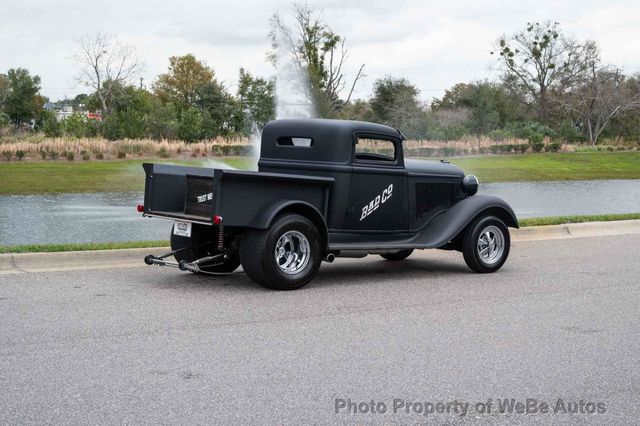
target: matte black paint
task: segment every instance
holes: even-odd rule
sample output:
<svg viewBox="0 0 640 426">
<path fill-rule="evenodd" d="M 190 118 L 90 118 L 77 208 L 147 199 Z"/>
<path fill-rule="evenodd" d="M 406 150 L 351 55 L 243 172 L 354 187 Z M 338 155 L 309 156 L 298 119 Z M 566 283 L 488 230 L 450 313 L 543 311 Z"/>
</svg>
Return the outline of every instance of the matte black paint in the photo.
<svg viewBox="0 0 640 426">
<path fill-rule="evenodd" d="M 488 213 L 498 215 L 508 226 L 518 227 L 517 219 L 511 208 L 500 198 L 482 195 L 467 196 L 462 189 L 464 171 L 447 162 L 404 159 L 401 133 L 390 127 L 377 124 L 350 121 L 305 119 L 301 120 L 280 120 L 269 122 L 263 130 L 258 172 L 252 172 L 154 164 L 144 164 L 146 175 L 145 200 L 145 214 L 210 224 L 215 214 L 224 217 L 224 225 L 229 227 L 267 229 L 278 214 L 284 211 L 301 212 L 313 220 L 326 237 L 328 250 L 382 250 L 412 248 L 436 248 L 445 246 L 453 239 L 478 215 Z M 357 136 L 393 141 L 396 152 L 396 161 L 375 161 L 354 157 L 354 147 Z M 362 219 L 362 209 L 384 193 L 393 184 L 393 195 Z M 309 138 L 314 142 L 308 147 L 298 147 L 280 143 L 284 138 Z M 197 203 L 195 196 L 213 192 L 213 199 L 208 203 Z"/>
</svg>

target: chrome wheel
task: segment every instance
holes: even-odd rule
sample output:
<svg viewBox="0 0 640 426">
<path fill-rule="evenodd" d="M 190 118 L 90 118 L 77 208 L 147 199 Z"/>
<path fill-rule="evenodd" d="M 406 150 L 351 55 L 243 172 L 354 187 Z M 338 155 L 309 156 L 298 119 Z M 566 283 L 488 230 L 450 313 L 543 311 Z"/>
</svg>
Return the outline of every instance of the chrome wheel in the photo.
<svg viewBox="0 0 640 426">
<path fill-rule="evenodd" d="M 481 262 L 487 265 L 491 265 L 497 263 L 501 258 L 504 252 L 505 244 L 505 239 L 503 233 L 498 227 L 491 225 L 483 229 L 479 234 L 476 247 Z"/>
<path fill-rule="evenodd" d="M 310 245 L 305 235 L 297 231 L 288 231 L 281 236 L 278 240 L 275 247 L 275 259 L 278 266 L 285 274 L 296 274 L 305 268 L 309 262 L 310 254 Z"/>
</svg>

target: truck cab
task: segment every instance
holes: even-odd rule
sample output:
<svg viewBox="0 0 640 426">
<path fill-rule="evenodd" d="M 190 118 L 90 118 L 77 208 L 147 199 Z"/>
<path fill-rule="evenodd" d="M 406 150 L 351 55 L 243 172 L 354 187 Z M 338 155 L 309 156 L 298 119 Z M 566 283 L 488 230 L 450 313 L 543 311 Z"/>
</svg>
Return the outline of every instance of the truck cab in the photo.
<svg viewBox="0 0 640 426">
<path fill-rule="evenodd" d="M 462 251 L 469 266 L 477 272 L 493 272 L 503 265 L 509 250 L 508 227 L 518 227 L 516 216 L 505 202 L 495 197 L 477 194 L 478 180 L 447 161 L 404 159 L 404 136 L 398 130 L 381 124 L 353 121 L 317 119 L 289 119 L 269 122 L 263 129 L 257 172 L 238 171 L 146 164 L 145 215 L 175 219 L 178 227 L 192 227 L 188 233 L 172 232 L 172 249 L 179 264 L 198 272 L 225 273 L 242 265 L 251 278 L 271 288 L 296 288 L 307 283 L 317 271 L 320 262 L 343 256 L 360 257 L 377 253 L 387 260 L 405 258 L 415 249 L 438 248 Z M 287 225 L 292 219 L 298 228 L 278 236 L 283 219 Z M 256 259 L 266 254 L 255 247 L 274 253 L 272 260 Z M 223 256 L 212 262 L 208 258 Z M 217 241 L 207 246 L 208 239 Z"/>
</svg>

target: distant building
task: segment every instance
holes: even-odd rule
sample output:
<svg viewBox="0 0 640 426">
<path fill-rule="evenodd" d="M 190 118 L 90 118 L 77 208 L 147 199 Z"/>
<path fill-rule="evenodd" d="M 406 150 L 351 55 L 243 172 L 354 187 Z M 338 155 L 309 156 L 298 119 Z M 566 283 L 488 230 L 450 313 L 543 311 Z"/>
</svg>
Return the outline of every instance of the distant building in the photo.
<svg viewBox="0 0 640 426">
<path fill-rule="evenodd" d="M 74 114 L 80 114 L 85 116 L 89 120 L 101 122 L 102 121 L 101 112 L 93 112 L 82 110 L 83 109 L 74 110 L 73 106 L 69 105 L 65 105 L 59 110 L 55 111 L 56 117 L 58 121 L 62 121 L 68 118 Z"/>
<path fill-rule="evenodd" d="M 61 121 L 73 115 L 74 114 L 73 107 L 69 105 L 64 105 L 61 110 L 57 111 L 56 112 L 56 117 L 58 121 Z"/>
</svg>

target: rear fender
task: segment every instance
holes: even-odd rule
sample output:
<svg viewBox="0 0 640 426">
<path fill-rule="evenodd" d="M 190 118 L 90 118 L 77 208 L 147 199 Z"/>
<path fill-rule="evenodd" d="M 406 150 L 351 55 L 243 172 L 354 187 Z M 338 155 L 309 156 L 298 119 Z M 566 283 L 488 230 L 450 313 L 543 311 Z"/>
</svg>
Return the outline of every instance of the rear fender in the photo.
<svg viewBox="0 0 640 426">
<path fill-rule="evenodd" d="M 510 206 L 503 200 L 495 196 L 483 195 L 476 195 L 461 200 L 449 209 L 436 217 L 428 224 L 426 228 L 417 238 L 422 242 L 424 242 L 425 246 L 437 248 L 445 245 L 450 241 L 456 238 L 472 221 L 479 217 L 490 215 L 498 217 L 509 227 L 519 228 L 518 222 L 515 214 Z"/>
<path fill-rule="evenodd" d="M 274 222 L 279 215 L 287 213 L 293 213 L 301 215 L 312 221 L 318 229 L 322 238 L 321 245 L 326 252 L 328 241 L 328 228 L 325 220 L 322 214 L 312 205 L 306 202 L 293 200 L 283 200 L 275 203 L 256 216 L 249 226 L 250 228 L 261 229 L 268 229 Z"/>
</svg>

